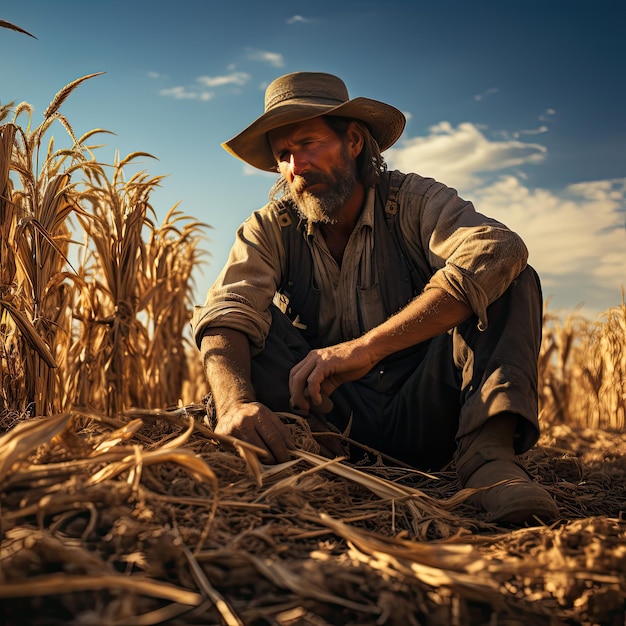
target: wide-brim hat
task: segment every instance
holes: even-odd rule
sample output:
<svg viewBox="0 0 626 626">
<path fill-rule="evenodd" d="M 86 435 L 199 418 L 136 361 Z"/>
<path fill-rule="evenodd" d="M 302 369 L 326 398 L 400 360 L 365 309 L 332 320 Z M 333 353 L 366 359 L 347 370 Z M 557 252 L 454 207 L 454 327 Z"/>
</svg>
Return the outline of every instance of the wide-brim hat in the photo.
<svg viewBox="0 0 626 626">
<path fill-rule="evenodd" d="M 297 72 L 278 77 L 268 86 L 265 93 L 265 112 L 237 135 L 222 145 L 228 152 L 254 167 L 267 171 L 276 171 L 276 162 L 267 136 L 268 132 L 280 127 L 325 115 L 339 116 L 359 120 L 365 123 L 382 151 L 394 144 L 403 132 L 406 122 L 405 116 L 395 107 L 373 99 L 358 97 L 351 100 L 344 82 L 336 76 L 325 73 Z"/>
</svg>

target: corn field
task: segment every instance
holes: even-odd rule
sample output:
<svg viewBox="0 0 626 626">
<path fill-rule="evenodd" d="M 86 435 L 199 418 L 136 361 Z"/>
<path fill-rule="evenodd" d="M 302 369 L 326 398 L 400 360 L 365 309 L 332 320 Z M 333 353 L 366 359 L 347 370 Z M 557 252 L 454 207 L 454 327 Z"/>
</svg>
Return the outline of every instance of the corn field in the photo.
<svg viewBox="0 0 626 626">
<path fill-rule="evenodd" d="M 78 138 L 61 111 L 62 103 L 92 74 L 78 79 L 58 92 L 35 127 L 31 105 L 11 103 L 0 108 L 0 556 L 0 621 L 5 624 L 343 624 L 514 625 L 624 624 L 626 601 L 626 460 L 626 305 L 623 301 L 595 321 L 572 314 L 564 318 L 545 311 L 540 368 L 540 408 L 544 431 L 538 446 L 525 456 L 528 471 L 553 494 L 563 517 L 558 524 L 514 530 L 497 528 L 466 503 L 452 469 L 432 475 L 386 465 L 374 450 L 370 463 L 358 467 L 320 455 L 318 436 L 297 416 L 282 416 L 299 444 L 291 462 L 271 468 L 260 465 L 250 445 L 212 432 L 203 399 L 206 390 L 198 352 L 189 339 L 194 272 L 204 260 L 204 224 L 172 207 L 160 224 L 150 196 L 163 179 L 137 167 L 152 155 L 136 151 L 107 165 L 98 161 L 96 138 L 108 132 L 97 128 Z M 50 136 L 59 127 L 66 142 L 58 147 Z"/>
<path fill-rule="evenodd" d="M 626 306 L 623 293 L 621 305 L 608 309 L 598 320 L 592 321 L 573 313 L 563 320 L 546 312 L 544 316 L 544 333 L 540 358 L 540 379 L 543 385 L 540 401 L 546 421 L 573 424 L 590 428 L 624 430 L 626 426 Z"/>
<path fill-rule="evenodd" d="M 152 158 L 147 153 L 135 152 L 109 166 L 99 163 L 89 142 L 104 131 L 96 129 L 77 139 L 68 120 L 58 111 L 62 103 L 81 82 L 93 77 L 85 76 L 59 92 L 44 113 L 44 122 L 30 131 L 32 110 L 25 102 L 15 107 L 11 121 L 0 126 L 0 260 L 2 269 L 1 324 L 2 393 L 0 411 L 13 415 L 48 415 L 64 412 L 79 404 L 112 415 L 127 407 L 166 406 L 180 402 L 190 379 L 187 370 L 189 309 L 192 297 L 192 273 L 201 261 L 200 244 L 204 225 L 172 208 L 161 224 L 157 224 L 149 196 L 162 180 L 140 171 L 128 176 L 125 171 L 141 158 Z M 46 134 L 59 124 L 68 135 L 68 147 L 56 148 L 52 139 L 46 143 Z M 9 105 L 0 111 L 3 121 L 11 114 Z M 21 117 L 27 117 L 25 126 L 18 125 Z"/>
</svg>

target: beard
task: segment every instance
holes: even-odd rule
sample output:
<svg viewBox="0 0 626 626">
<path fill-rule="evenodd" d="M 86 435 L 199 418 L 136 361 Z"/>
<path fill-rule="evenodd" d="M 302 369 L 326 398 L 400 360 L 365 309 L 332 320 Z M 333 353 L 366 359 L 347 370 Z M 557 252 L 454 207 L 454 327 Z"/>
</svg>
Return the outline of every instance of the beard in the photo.
<svg viewBox="0 0 626 626">
<path fill-rule="evenodd" d="M 336 223 L 341 210 L 354 191 L 357 180 L 355 163 L 349 160 L 345 150 L 341 165 L 331 169 L 330 173 L 318 171 L 307 172 L 303 175 L 295 177 L 289 188 L 299 214 L 304 218 L 312 222 L 331 224 Z M 316 192 L 309 191 L 308 187 L 318 183 L 324 184 L 324 189 Z"/>
</svg>

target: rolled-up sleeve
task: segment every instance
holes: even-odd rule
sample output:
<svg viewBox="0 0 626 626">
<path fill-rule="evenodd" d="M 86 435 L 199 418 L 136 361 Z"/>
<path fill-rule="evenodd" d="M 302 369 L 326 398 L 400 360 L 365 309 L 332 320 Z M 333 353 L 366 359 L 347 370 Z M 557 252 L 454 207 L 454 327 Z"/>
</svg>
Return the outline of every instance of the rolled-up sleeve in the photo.
<svg viewBox="0 0 626 626">
<path fill-rule="evenodd" d="M 478 318 L 480 328 L 486 328 L 488 324 L 487 307 L 502 295 L 524 268 L 528 258 L 528 250 L 522 239 L 503 224 L 476 211 L 472 203 L 459 197 L 455 190 L 433 180 L 410 174 L 405 180 L 398 198 L 403 209 L 400 213 L 400 227 L 410 252 L 429 266 L 430 278 L 424 289 L 441 288 L 458 300 L 469 305 Z"/>
<path fill-rule="evenodd" d="M 253 213 L 238 229 L 227 262 L 216 280 L 209 290 L 204 304 L 195 307 L 191 325 L 196 344 L 200 346 L 202 337 L 206 330 L 219 327 L 237 330 L 247 335 L 254 355 L 262 350 L 271 324 L 271 314 L 269 308 L 281 279 L 284 256 L 280 227 L 270 205 Z"/>
</svg>

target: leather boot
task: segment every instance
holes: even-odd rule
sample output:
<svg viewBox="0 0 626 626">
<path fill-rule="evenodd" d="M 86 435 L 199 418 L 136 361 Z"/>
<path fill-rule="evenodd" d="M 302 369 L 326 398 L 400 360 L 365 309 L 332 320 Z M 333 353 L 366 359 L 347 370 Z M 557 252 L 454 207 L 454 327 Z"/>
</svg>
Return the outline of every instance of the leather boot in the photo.
<svg viewBox="0 0 626 626">
<path fill-rule="evenodd" d="M 501 414 L 490 419 L 479 429 L 460 440 L 455 456 L 456 468 L 461 484 L 464 488 L 483 489 L 468 498 L 468 502 L 487 511 L 489 521 L 509 525 L 522 526 L 527 524 L 550 523 L 559 517 L 558 507 L 546 490 L 536 484 L 518 460 L 513 446 L 517 420 L 517 416 L 513 414 Z"/>
</svg>

